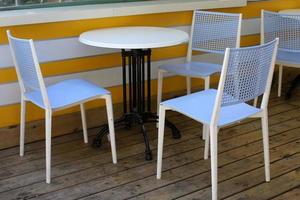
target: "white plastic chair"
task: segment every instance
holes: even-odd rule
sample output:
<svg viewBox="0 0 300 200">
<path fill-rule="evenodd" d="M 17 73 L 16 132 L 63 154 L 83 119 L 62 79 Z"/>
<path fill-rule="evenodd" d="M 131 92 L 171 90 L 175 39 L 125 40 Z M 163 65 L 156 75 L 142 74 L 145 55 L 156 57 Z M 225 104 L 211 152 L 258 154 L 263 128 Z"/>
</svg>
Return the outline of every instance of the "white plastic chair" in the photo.
<svg viewBox="0 0 300 200">
<path fill-rule="evenodd" d="M 203 11 L 195 10 L 194 12 L 190 38 L 186 59 L 186 63 L 180 64 L 168 64 L 160 66 L 158 72 L 158 84 L 157 107 L 158 110 L 162 98 L 163 76 L 166 72 L 187 77 L 187 94 L 191 94 L 191 77 L 204 79 L 205 83 L 205 89 L 209 89 L 210 85 L 210 76 L 221 71 L 221 64 L 216 64 L 204 62 L 198 62 L 192 61 L 192 53 L 195 51 L 207 53 L 224 54 L 226 48 L 238 48 L 240 44 L 242 14 L 235 14 Z M 204 138 L 208 131 L 207 127 L 203 127 L 204 132 L 203 137 Z"/>
<path fill-rule="evenodd" d="M 300 15 L 295 15 L 272 12 L 262 10 L 261 19 L 261 44 L 274 40 L 276 38 L 280 39 L 277 59 L 276 63 L 279 65 L 278 88 L 278 95 L 280 98 L 281 94 L 282 86 L 283 66 L 290 67 L 300 68 Z"/>
<path fill-rule="evenodd" d="M 210 89 L 166 101 L 161 103 L 159 109 L 158 151 L 157 166 L 157 179 L 161 179 L 162 165 L 162 159 L 165 119 L 165 114 L 166 110 L 171 110 L 179 112 L 199 122 L 209 126 L 210 135 L 205 142 L 205 159 L 208 158 L 209 141 L 210 139 L 212 185 L 212 199 L 217 200 L 217 139 L 219 128 L 238 122 L 249 117 L 261 118 L 262 124 L 265 170 L 265 180 L 270 182 L 269 157 L 268 120 L 268 113 L 267 108 L 274 69 L 275 62 L 278 43 L 278 39 L 275 40 L 262 46 L 234 49 L 226 49 L 218 90 Z M 263 94 L 262 102 L 260 108 L 245 103 Z"/>
<path fill-rule="evenodd" d="M 65 80 L 52 85 L 46 86 L 43 79 L 36 53 L 33 42 L 33 40 L 20 39 L 12 36 L 8 30 L 7 33 L 16 70 L 21 91 L 21 112 L 20 135 L 20 156 L 24 155 L 25 120 L 26 106 L 26 102 L 29 101 L 41 108 L 45 110 L 46 128 L 46 182 L 51 183 L 51 137 L 52 115 L 53 112 L 73 106 L 80 105 L 84 138 L 84 142 L 88 143 L 87 129 L 86 124 L 84 104 L 85 102 L 96 99 L 105 99 L 106 103 L 111 145 L 112 157 L 113 163 L 117 163 L 115 138 L 112 103 L 110 92 L 86 80 L 80 79 L 75 79 Z"/>
</svg>

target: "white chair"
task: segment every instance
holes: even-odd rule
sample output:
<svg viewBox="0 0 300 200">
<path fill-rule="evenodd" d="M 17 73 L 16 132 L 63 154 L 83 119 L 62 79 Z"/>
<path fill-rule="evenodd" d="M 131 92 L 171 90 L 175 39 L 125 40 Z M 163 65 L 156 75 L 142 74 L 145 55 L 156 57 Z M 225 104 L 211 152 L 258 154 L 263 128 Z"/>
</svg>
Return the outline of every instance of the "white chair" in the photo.
<svg viewBox="0 0 300 200">
<path fill-rule="evenodd" d="M 210 89 L 166 101 L 161 103 L 159 109 L 158 151 L 157 166 L 157 179 L 161 179 L 162 165 L 162 159 L 165 119 L 165 114 L 166 110 L 171 110 L 179 112 L 195 120 L 208 126 L 210 130 L 210 135 L 205 142 L 205 159 L 208 158 L 209 141 L 210 139 L 211 162 L 212 186 L 212 199 L 217 200 L 217 139 L 219 128 L 238 122 L 249 117 L 261 118 L 262 122 L 265 170 L 265 180 L 270 182 L 269 159 L 268 122 L 268 112 L 267 108 L 274 69 L 275 62 L 278 43 L 278 39 L 269 43 L 260 46 L 236 49 L 226 49 L 218 90 Z M 260 108 L 245 103 L 263 94 L 262 102 Z"/>
<path fill-rule="evenodd" d="M 279 46 L 277 59 L 276 63 L 279 65 L 278 88 L 278 95 L 280 98 L 281 94 L 282 86 L 283 66 L 289 67 L 300 68 L 300 15 L 295 15 L 272 12 L 262 10 L 261 19 L 261 44 L 274 40 L 275 38 L 279 38 Z"/>
<path fill-rule="evenodd" d="M 80 105 L 84 138 L 84 142 L 88 143 L 87 129 L 86 124 L 84 104 L 85 102 L 96 99 L 105 99 L 106 103 L 110 137 L 113 164 L 117 162 L 115 138 L 112 103 L 110 92 L 86 80 L 80 79 L 75 79 L 65 80 L 52 85 L 46 86 L 43 79 L 36 53 L 33 42 L 33 40 L 20 39 L 12 36 L 8 30 L 7 32 L 11 50 L 16 70 L 21 91 L 21 112 L 20 135 L 20 156 L 24 155 L 25 120 L 26 102 L 29 101 L 41 108 L 45 110 L 46 128 L 46 182 L 51 183 L 51 137 L 52 115 L 53 112 L 76 105 Z"/>
<path fill-rule="evenodd" d="M 158 110 L 162 98 L 163 76 L 166 72 L 182 76 L 186 76 L 187 84 L 187 94 L 191 94 L 191 78 L 200 78 L 205 80 L 205 89 L 209 89 L 210 85 L 210 76 L 221 71 L 221 64 L 216 64 L 204 62 L 198 62 L 192 61 L 192 54 L 194 51 L 208 53 L 218 54 L 223 55 L 226 48 L 238 48 L 240 44 L 242 14 L 236 14 L 213 12 L 195 10 L 194 12 L 190 39 L 186 59 L 186 63 L 180 64 L 166 64 L 159 67 L 158 74 L 158 84 L 157 107 Z M 203 126 L 203 140 L 208 132 L 208 128 Z"/>
</svg>

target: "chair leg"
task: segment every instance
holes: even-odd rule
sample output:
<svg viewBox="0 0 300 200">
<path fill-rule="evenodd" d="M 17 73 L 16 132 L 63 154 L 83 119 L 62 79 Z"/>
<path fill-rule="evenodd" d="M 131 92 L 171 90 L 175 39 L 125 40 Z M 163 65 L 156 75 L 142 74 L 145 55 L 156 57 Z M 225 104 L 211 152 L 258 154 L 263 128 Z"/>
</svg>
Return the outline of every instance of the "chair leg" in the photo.
<svg viewBox="0 0 300 200">
<path fill-rule="evenodd" d="M 283 65 L 280 65 L 279 68 L 278 83 L 278 97 L 281 97 L 282 83 L 283 69 Z"/>
<path fill-rule="evenodd" d="M 210 141 L 209 130 L 208 128 L 207 131 L 205 134 L 206 134 L 205 138 L 205 142 L 204 155 L 204 159 L 207 160 L 209 156 L 209 145 Z M 206 127 L 208 127 L 207 124 Z"/>
<path fill-rule="evenodd" d="M 164 106 L 160 106 L 159 111 L 159 121 L 158 138 L 158 144 L 157 161 L 157 179 L 161 179 L 162 165 L 162 160 L 164 136 L 165 120 L 165 113 L 166 111 Z"/>
<path fill-rule="evenodd" d="M 164 71 L 160 70 L 158 70 L 158 82 L 157 97 L 157 116 L 159 113 L 159 107 L 162 99 L 162 95 L 163 79 L 163 75 Z"/>
<path fill-rule="evenodd" d="M 191 94 L 191 77 L 186 77 L 186 85 L 187 95 L 190 94 Z"/>
<path fill-rule="evenodd" d="M 217 127 L 210 126 L 210 142 L 211 160 L 211 173 L 212 191 L 212 200 L 217 200 L 217 191 L 218 177 L 217 173 L 218 173 L 217 153 L 218 150 L 217 145 L 218 141 L 217 140 Z"/>
<path fill-rule="evenodd" d="M 111 147 L 112 155 L 112 159 L 114 164 L 118 163 L 117 162 L 116 144 L 115 139 L 115 131 L 114 126 L 113 111 L 112 104 L 111 95 L 107 95 L 105 99 L 106 99 L 107 119 L 108 117 L 109 134 Z"/>
<path fill-rule="evenodd" d="M 24 156 L 24 149 L 25 133 L 25 127 L 26 123 L 25 125 L 26 111 L 26 101 L 23 100 L 23 97 L 21 100 L 21 109 L 20 126 L 20 156 Z"/>
<path fill-rule="evenodd" d="M 209 135 L 209 126 L 205 125 L 203 125 L 203 128 L 202 139 L 205 140 L 207 135 Z M 204 78 L 205 84 L 205 90 L 206 90 L 210 88 L 210 78 L 209 76 Z"/>
<path fill-rule="evenodd" d="M 46 117 L 45 115 L 46 120 L 45 122 L 46 128 L 46 183 L 48 183 L 48 185 L 51 181 L 51 136 L 52 118 L 52 114 L 51 110 L 46 109 Z"/>
<path fill-rule="evenodd" d="M 258 102 L 258 98 L 257 96 L 254 100 L 253 105 L 255 107 L 257 107 Z"/>
<path fill-rule="evenodd" d="M 262 124 L 263 140 L 264 157 L 265 171 L 265 178 L 266 182 L 269 182 L 270 180 L 270 163 L 269 146 L 269 137 L 268 120 L 268 116 L 267 112 L 264 112 L 263 116 L 261 120 L 262 120 Z"/>
<path fill-rule="evenodd" d="M 88 143 L 87 127 L 86 122 L 85 107 L 83 103 L 81 103 L 80 106 L 81 111 L 82 125 L 83 130 L 84 142 L 87 143 Z"/>
</svg>

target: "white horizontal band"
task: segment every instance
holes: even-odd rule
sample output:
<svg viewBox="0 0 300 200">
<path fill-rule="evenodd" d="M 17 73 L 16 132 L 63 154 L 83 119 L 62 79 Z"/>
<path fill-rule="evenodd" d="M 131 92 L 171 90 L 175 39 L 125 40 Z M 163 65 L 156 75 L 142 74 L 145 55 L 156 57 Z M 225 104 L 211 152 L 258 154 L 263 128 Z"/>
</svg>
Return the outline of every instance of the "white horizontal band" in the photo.
<svg viewBox="0 0 300 200">
<path fill-rule="evenodd" d="M 85 57 L 90 56 L 100 55 L 118 52 L 120 51 L 118 50 L 101 48 L 93 47 L 86 45 L 80 43 L 77 37 L 70 38 L 66 38 L 49 40 L 35 41 L 34 44 L 37 50 L 38 58 L 41 63 L 70 59 Z M 253 19 L 247 19 L 243 20 L 242 27 L 242 35 L 249 35 L 256 34 L 260 32 L 260 18 L 255 18 Z M 0 62 L 0 68 L 4 68 L 13 66 L 13 61 L 9 49 L 8 45 L 0 45 L 0 53 L 1 57 Z M 173 27 L 171 28 L 184 31 L 188 33 L 190 32 L 190 26 L 179 26 L 177 27 Z"/>
<path fill-rule="evenodd" d="M 197 9 L 211 9 L 220 8 L 241 7 L 247 5 L 247 0 L 176 0 L 151 0 L 149 1 L 137 2 L 115 3 L 92 5 L 74 6 L 58 7 L 34 9 L 15 10 L 7 11 L 1 11 L 0 16 L 0 26 L 9 26 L 29 24 L 43 23 L 64 21 L 88 19 L 120 16 L 124 16 L 146 14 L 170 12 L 185 11 Z"/>
<path fill-rule="evenodd" d="M 87 79 L 93 82 L 98 84 L 103 87 L 108 88 L 106 87 L 118 86 L 122 84 L 122 67 L 117 67 L 113 68 L 91 71 L 57 76 L 45 78 L 46 84 L 52 84 L 59 81 L 72 78 L 82 78 Z M 0 101 L 0 106 L 12 104 L 20 102 L 20 92 L 18 82 L 2 84 L 0 86 L 0 92 L 1 96 Z M 186 60 L 184 57 L 180 58 L 165 60 L 154 62 L 152 62 L 151 69 L 152 69 L 151 73 L 152 79 L 157 79 L 157 69 L 160 65 L 168 63 L 168 64 L 177 63 L 182 63 Z M 199 60 L 203 61 L 219 63 L 222 61 L 222 57 L 214 55 L 200 55 L 194 56 L 193 60 Z"/>
</svg>

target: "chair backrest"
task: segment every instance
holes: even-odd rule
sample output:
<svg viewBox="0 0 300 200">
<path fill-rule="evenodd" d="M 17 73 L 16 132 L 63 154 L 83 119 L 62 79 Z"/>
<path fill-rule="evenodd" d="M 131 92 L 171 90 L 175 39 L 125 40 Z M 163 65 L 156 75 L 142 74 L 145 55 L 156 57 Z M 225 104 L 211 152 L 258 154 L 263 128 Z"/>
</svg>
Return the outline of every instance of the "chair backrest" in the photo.
<svg viewBox="0 0 300 200">
<path fill-rule="evenodd" d="M 239 48 L 240 44 L 241 27 L 242 15 L 240 14 L 235 14 L 215 12 L 210 12 L 204 11 L 196 10 L 194 11 L 189 48 L 189 52 L 191 56 L 192 51 L 200 51 L 204 52 L 213 53 L 223 54 L 226 48 Z"/>
<path fill-rule="evenodd" d="M 261 43 L 269 42 L 275 39 L 275 38 L 279 38 L 279 50 L 283 51 L 294 52 L 300 52 L 300 15 L 283 14 L 281 13 L 271 12 L 262 10 L 261 19 L 261 30 Z"/>
<path fill-rule="evenodd" d="M 19 83 L 21 90 L 22 95 L 29 92 L 36 91 L 40 92 L 42 96 L 45 106 L 49 105 L 47 93 L 45 85 L 40 68 L 33 42 L 31 39 L 22 39 L 14 37 L 10 34 L 10 31 L 7 31 L 7 35 L 9 40 L 10 47 L 14 63 L 16 70 Z"/>
<path fill-rule="evenodd" d="M 246 102 L 255 98 L 263 94 L 263 98 L 261 106 L 262 109 L 266 109 L 267 107 L 275 64 L 275 60 L 277 55 L 278 41 L 278 38 L 268 43 L 258 46 L 243 48 L 226 49 L 223 66 L 219 83 L 218 93 L 217 95 L 214 113 L 214 117 L 218 116 L 218 113 L 221 107 Z"/>
</svg>

